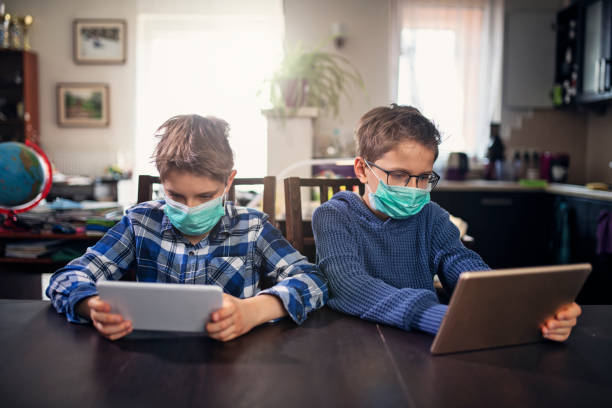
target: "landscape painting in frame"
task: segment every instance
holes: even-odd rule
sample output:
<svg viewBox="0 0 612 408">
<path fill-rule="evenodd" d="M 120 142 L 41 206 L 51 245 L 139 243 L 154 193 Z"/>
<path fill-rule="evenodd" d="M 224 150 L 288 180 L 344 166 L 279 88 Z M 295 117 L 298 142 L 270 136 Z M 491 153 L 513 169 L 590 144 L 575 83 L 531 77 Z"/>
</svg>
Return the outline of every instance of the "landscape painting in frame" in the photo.
<svg viewBox="0 0 612 408">
<path fill-rule="evenodd" d="M 124 20 L 102 19 L 74 20 L 73 46 L 75 62 L 81 64 L 123 64 L 126 59 L 126 23 Z"/>
<path fill-rule="evenodd" d="M 104 127 L 109 125 L 109 88 L 107 84 L 75 84 L 66 83 L 57 85 L 58 123 L 60 126 L 83 127 Z"/>
</svg>

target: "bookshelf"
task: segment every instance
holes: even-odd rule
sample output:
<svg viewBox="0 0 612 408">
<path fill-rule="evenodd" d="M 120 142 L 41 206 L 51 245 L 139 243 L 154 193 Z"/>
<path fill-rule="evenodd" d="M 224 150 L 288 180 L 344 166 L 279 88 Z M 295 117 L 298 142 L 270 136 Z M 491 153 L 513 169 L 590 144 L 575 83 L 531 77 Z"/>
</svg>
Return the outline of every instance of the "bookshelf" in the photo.
<svg viewBox="0 0 612 408">
<path fill-rule="evenodd" d="M 0 142 L 7 141 L 16 141 L 24 143 L 26 139 L 39 145 L 39 119 L 38 96 L 38 63 L 37 54 L 30 51 L 4 49 L 0 51 Z"/>
<path fill-rule="evenodd" d="M 9 299 L 41 299 L 43 289 L 41 282 L 42 274 L 52 273 L 66 263 L 66 261 L 57 261 L 47 257 L 33 259 L 8 257 L 4 257 L 6 244 L 10 242 L 27 241 L 62 240 L 69 242 L 80 242 L 90 247 L 101 238 L 97 236 L 88 236 L 83 233 L 73 234 L 37 233 L 12 231 L 0 231 L 0 298 Z"/>
</svg>

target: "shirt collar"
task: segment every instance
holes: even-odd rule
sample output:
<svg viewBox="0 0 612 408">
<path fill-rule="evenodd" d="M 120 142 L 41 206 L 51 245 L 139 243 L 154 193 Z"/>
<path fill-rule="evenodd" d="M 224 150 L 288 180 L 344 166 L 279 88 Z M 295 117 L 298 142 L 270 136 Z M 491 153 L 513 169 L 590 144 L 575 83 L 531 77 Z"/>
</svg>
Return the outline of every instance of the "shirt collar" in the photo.
<svg viewBox="0 0 612 408">
<path fill-rule="evenodd" d="M 225 215 L 221 219 L 219 223 L 214 227 L 211 233 L 215 233 L 222 234 L 220 233 L 228 234 L 238 221 L 236 208 L 232 201 L 225 201 Z"/>
</svg>

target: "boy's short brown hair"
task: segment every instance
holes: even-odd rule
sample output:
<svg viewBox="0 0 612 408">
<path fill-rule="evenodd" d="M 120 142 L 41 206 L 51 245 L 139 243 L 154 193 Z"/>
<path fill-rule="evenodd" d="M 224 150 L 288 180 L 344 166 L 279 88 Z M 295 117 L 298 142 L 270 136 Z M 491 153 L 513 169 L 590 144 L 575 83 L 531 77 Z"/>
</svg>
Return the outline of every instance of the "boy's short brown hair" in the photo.
<svg viewBox="0 0 612 408">
<path fill-rule="evenodd" d="M 363 115 L 360 120 L 356 133 L 357 150 L 358 155 L 369 161 L 374 162 L 391 150 L 399 143 L 406 140 L 413 140 L 431 149 L 434 153 L 434 161 L 438 156 L 438 147 L 441 141 L 439 132 L 434 124 L 421 114 L 419 110 L 411 106 L 393 105 L 374 108 Z"/>
<path fill-rule="evenodd" d="M 228 141 L 229 126 L 227 122 L 221 119 L 213 117 L 206 117 L 193 114 L 174 116 L 166 121 L 157 129 L 156 134 L 160 139 L 153 153 L 154 160 L 162 180 L 171 171 L 189 172 L 199 176 L 206 176 L 222 182 L 226 182 L 234 166 L 233 154 Z"/>
</svg>

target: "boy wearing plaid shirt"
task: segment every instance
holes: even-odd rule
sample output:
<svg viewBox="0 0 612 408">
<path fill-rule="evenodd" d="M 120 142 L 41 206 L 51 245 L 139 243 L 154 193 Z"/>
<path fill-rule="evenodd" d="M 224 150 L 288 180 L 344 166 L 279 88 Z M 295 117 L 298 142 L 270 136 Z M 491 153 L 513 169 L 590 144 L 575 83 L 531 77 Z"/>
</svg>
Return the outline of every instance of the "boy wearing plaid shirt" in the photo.
<svg viewBox="0 0 612 408">
<path fill-rule="evenodd" d="M 117 280 L 133 268 L 139 281 L 187 284 L 205 284 L 221 286 L 224 291 L 222 308 L 213 313 L 206 329 L 210 337 L 226 342 L 245 333 L 257 325 L 288 315 L 298 324 L 302 323 L 309 312 L 322 306 L 328 297 L 326 284 L 316 265 L 308 263 L 267 220 L 267 215 L 251 209 L 239 207 L 224 200 L 237 171 L 233 169 L 233 155 L 228 142 L 228 124 L 220 119 L 195 115 L 184 115 L 171 118 L 158 129 L 159 142 L 153 154 L 165 193 L 165 199 L 139 204 L 126 211 L 126 215 L 81 257 L 74 260 L 54 274 L 46 291 L 57 311 L 66 314 L 69 321 L 77 323 L 91 322 L 102 335 L 114 341 L 132 332 L 131 323 L 119 315 L 110 313 L 110 306 L 97 297 L 96 280 Z"/>
</svg>

